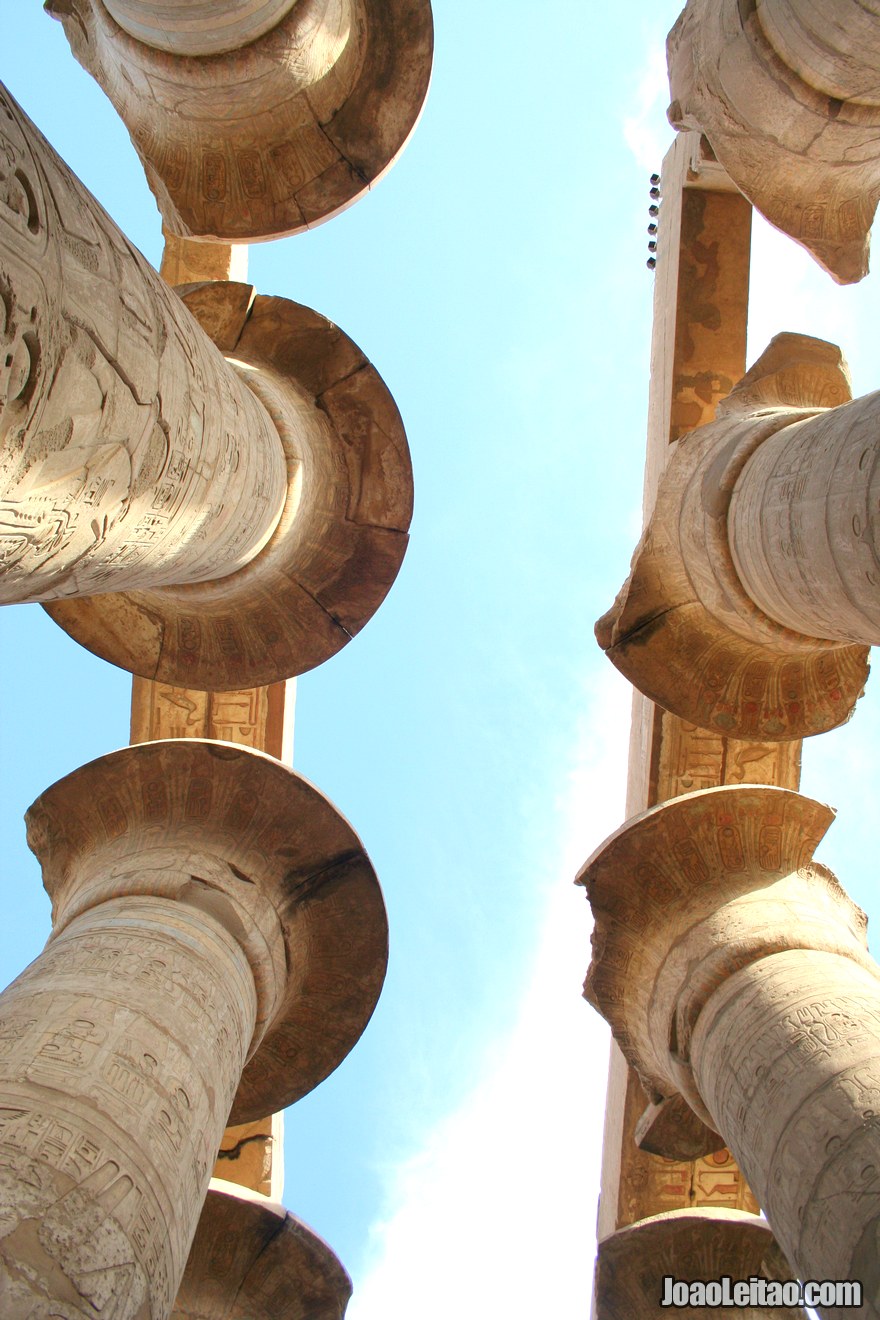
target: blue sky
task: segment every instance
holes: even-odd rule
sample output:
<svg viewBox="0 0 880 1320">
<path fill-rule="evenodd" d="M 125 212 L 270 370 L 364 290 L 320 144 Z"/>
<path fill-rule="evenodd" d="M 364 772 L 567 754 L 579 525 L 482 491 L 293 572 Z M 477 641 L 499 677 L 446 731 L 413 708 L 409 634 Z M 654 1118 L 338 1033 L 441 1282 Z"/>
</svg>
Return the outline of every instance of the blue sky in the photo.
<svg viewBox="0 0 880 1320">
<path fill-rule="evenodd" d="M 433 87 L 418 131 L 393 171 L 361 202 L 314 233 L 250 249 L 250 277 L 260 292 L 295 298 L 335 320 L 368 354 L 392 390 L 408 431 L 417 488 L 411 548 L 396 586 L 374 620 L 344 652 L 298 683 L 294 764 L 338 804 L 362 836 L 382 882 L 390 915 L 391 959 L 386 987 L 366 1036 L 335 1075 L 287 1114 L 285 1204 L 326 1236 L 356 1280 L 350 1320 L 445 1320 L 450 1315 L 585 1315 L 589 1296 L 607 1048 L 604 1025 L 578 997 L 589 954 L 589 910 L 570 882 L 582 859 L 622 820 L 629 692 L 597 650 L 591 629 L 624 578 L 639 526 L 653 277 L 645 269 L 648 181 L 672 135 L 665 124 L 661 50 L 679 4 L 636 0 L 596 12 L 580 0 L 435 1 L 436 48 Z M 20 818 L 49 782 L 127 741 L 130 679 L 75 646 L 37 606 L 2 610 L 3 848 L 7 893 L 0 939 L 0 977 L 5 984 L 38 952 L 48 932 L 48 910 Z M 4 80 L 56 148 L 153 263 L 160 254 L 159 218 L 125 131 L 108 102 L 70 56 L 60 27 L 31 2 L 7 17 L 1 61 Z M 794 245 L 762 230 L 756 239 L 750 359 L 782 328 L 838 339 L 852 362 L 858 393 L 875 385 L 873 283 L 840 291 Z M 876 824 L 870 768 L 880 717 L 869 693 L 849 728 L 807 748 L 804 788 L 841 809 L 822 857 L 870 912 Z"/>
</svg>

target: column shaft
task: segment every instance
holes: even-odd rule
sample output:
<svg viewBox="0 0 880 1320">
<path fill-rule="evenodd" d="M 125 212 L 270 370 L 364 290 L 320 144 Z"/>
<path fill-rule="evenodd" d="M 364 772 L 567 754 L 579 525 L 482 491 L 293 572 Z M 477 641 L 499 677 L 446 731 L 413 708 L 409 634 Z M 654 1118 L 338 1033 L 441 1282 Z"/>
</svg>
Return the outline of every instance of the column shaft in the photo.
<svg viewBox="0 0 880 1320">
<path fill-rule="evenodd" d="M 735 566 L 748 595 L 772 620 L 806 636 L 871 645 L 880 642 L 880 557 L 877 544 L 878 514 L 880 507 L 880 452 L 876 440 L 880 416 L 880 395 L 872 394 L 781 430 L 764 441 L 747 463 L 735 486 L 728 517 L 728 533 Z"/>
<path fill-rule="evenodd" d="M 268 541 L 281 515 L 287 488 L 284 454 L 278 433 L 265 409 L 192 318 L 5 93 L 0 92 L 8 154 L 0 170 L 0 568 L 0 603 L 199 582 L 225 577 L 248 563 Z"/>
<path fill-rule="evenodd" d="M 880 1316 L 880 981 L 875 973 L 840 955 L 800 948 L 775 954 L 736 971 L 709 999 L 699 1017 L 692 1040 L 691 1061 L 700 1092 L 756 1192 L 780 1244 L 802 1278 L 856 1280 L 863 1284 L 866 1316 Z"/>
<path fill-rule="evenodd" d="M 255 986 L 245 953 L 217 919 L 192 905 L 160 898 L 136 896 L 108 900 L 74 918 L 0 998 L 0 1297 L 5 1320 L 22 1320 L 41 1313 L 93 1316 L 112 1299 L 114 1320 L 163 1320 L 170 1313 L 212 1171 L 214 1159 L 252 1037 L 258 1008 Z"/>
</svg>

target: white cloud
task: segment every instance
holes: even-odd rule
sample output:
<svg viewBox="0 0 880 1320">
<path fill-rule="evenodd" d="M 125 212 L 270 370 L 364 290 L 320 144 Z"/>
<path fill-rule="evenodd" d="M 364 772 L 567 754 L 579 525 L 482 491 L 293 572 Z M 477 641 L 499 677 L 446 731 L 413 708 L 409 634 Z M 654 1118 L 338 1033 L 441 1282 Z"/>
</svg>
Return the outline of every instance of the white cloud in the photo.
<svg viewBox="0 0 880 1320">
<path fill-rule="evenodd" d="M 596 678 L 582 718 L 575 721 L 575 745 L 558 803 L 558 847 L 549 867 L 545 858 L 535 875 L 553 881 L 529 983 L 522 995 L 515 1027 L 507 1039 L 488 1043 L 485 1068 L 465 1102 L 427 1137 L 417 1155 L 389 1173 L 390 1210 L 372 1232 L 373 1263 L 358 1284 L 349 1312 L 350 1320 L 407 1320 L 417 1308 L 421 1320 L 446 1320 L 454 1314 L 505 1316 L 512 1320 L 534 1320 L 534 1316 L 586 1314 L 590 1299 L 609 1036 L 603 1021 L 580 999 L 579 990 L 589 959 L 589 914 L 584 896 L 570 887 L 574 873 L 595 845 L 619 823 L 623 813 L 630 698 L 628 687 L 610 667 Z"/>
<path fill-rule="evenodd" d="M 866 337 L 871 345 L 875 311 L 867 284 L 839 288 L 804 249 L 774 228 L 755 210 L 753 218 L 748 344 L 748 358 L 750 363 L 758 357 L 773 336 L 783 330 L 812 335 L 839 344 L 853 369 L 854 389 L 857 394 L 876 387 L 875 355 L 871 347 L 868 361 L 862 346 Z"/>
<path fill-rule="evenodd" d="M 669 98 L 664 42 L 653 40 L 651 44 L 634 96 L 635 114 L 623 118 L 623 133 L 625 141 L 640 167 L 649 172 L 657 170 L 675 134 L 666 120 L 665 114 Z"/>
</svg>

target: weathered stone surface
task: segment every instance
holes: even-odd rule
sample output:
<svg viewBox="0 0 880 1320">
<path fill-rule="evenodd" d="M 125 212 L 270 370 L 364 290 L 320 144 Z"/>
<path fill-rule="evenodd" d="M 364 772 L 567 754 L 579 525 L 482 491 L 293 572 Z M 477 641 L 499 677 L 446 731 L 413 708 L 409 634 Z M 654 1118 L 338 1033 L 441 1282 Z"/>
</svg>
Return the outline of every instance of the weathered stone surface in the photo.
<svg viewBox="0 0 880 1320">
<path fill-rule="evenodd" d="M 612 661 L 642 692 L 683 719 L 743 740 L 792 739 L 823 731 L 847 720 L 862 691 L 868 670 L 865 644 L 880 637 L 880 619 L 873 580 L 880 580 L 880 567 L 871 541 L 869 509 L 876 498 L 870 430 L 880 403 L 876 395 L 839 407 L 849 396 L 849 380 L 836 347 L 804 336 L 781 335 L 774 342 L 717 409 L 717 419 L 682 439 L 661 481 L 653 516 L 635 553 L 630 576 L 611 610 L 596 624 L 597 639 Z M 858 527 L 852 509 L 861 510 Z"/>
<path fill-rule="evenodd" d="M 795 5 L 789 0 L 761 0 L 743 5 L 738 0 L 690 0 L 670 33 L 667 49 L 672 100 L 668 116 L 676 128 L 701 129 L 735 184 L 772 223 L 803 245 L 840 284 L 860 280 L 868 270 L 869 233 L 880 191 L 880 152 L 877 145 L 880 122 L 880 13 L 874 3 L 861 0 L 827 0 L 823 4 Z"/>
<path fill-rule="evenodd" d="M 211 1184 L 173 1311 L 172 1320 L 301 1320 L 342 1320 L 352 1289 L 351 1281 L 331 1249 L 307 1226 L 272 1201 L 215 1179 Z"/>
<path fill-rule="evenodd" d="M 283 446 L 263 404 L 225 362 L 191 316 L 56 155 L 8 95 L 0 91 L 0 127 L 7 146 L 0 172 L 0 435 L 0 601 L 47 600 L 63 596 L 167 582 L 182 584 L 220 577 L 240 569 L 267 542 L 282 513 L 287 485 Z"/>
<path fill-rule="evenodd" d="M 183 290 L 186 303 L 208 329 L 221 334 L 230 359 L 265 406 L 283 442 L 288 468 L 288 497 L 274 533 L 262 553 L 240 571 L 220 582 L 151 591 L 117 593 L 53 603 L 51 616 L 85 646 L 114 663 L 165 683 L 220 691 L 264 684 L 315 667 L 342 648 L 367 622 L 389 591 L 404 556 L 412 507 L 412 476 L 406 437 L 394 401 L 375 369 L 341 330 L 318 314 L 285 299 L 249 295 L 250 286 L 214 283 Z"/>
<path fill-rule="evenodd" d="M 880 1259 L 877 1255 L 880 1131 L 872 1116 L 880 1111 L 880 970 L 865 951 L 865 919 L 828 870 L 811 860 L 814 848 L 830 822 L 831 810 L 785 789 L 745 786 L 702 791 L 669 802 L 630 821 L 600 847 L 581 872 L 597 922 L 585 996 L 606 1016 L 624 1053 L 638 1071 L 653 1103 L 678 1092 L 702 1120 L 722 1135 L 752 1186 L 782 1248 L 800 1278 L 858 1279 L 865 1285 L 866 1315 L 880 1315 Z"/>
<path fill-rule="evenodd" d="M 765 1280 L 787 1281 L 794 1276 L 767 1223 L 754 1215 L 732 1210 L 697 1208 L 657 1215 L 620 1230 L 599 1243 L 595 1279 L 593 1320 L 659 1320 L 663 1317 L 694 1316 L 694 1309 L 660 1305 L 664 1276 L 686 1281 L 711 1281 L 726 1276 L 735 1281 L 757 1276 Z M 801 1320 L 807 1313 L 800 1308 L 748 1306 L 729 1312 L 746 1320 Z M 713 1306 L 708 1313 L 720 1314 Z"/>
<path fill-rule="evenodd" d="M 119 0 L 49 0 L 48 11 L 61 20 L 75 56 L 102 86 L 130 131 L 168 228 L 179 235 L 242 242 L 278 237 L 316 225 L 352 203 L 376 182 L 403 148 L 416 123 L 427 91 L 434 46 L 430 0 L 305 0 L 233 7 L 223 0 L 215 23 L 216 4 L 168 5 L 161 23 L 154 6 Z"/>
<path fill-rule="evenodd" d="M 28 1320 L 41 1309 L 73 1317 L 112 1312 L 115 1320 L 165 1320 L 175 1296 L 230 1106 L 240 1122 L 285 1106 L 317 1084 L 349 1052 L 371 1014 L 384 976 L 388 932 L 376 878 L 352 829 L 310 785 L 270 758 L 232 745 L 188 741 L 132 746 L 85 766 L 48 789 L 28 812 L 28 840 L 40 859 L 53 906 L 53 932 L 46 949 L 0 998 L 0 1198 L 4 1230 L 0 1243 L 0 1292 L 5 1320 Z"/>
</svg>

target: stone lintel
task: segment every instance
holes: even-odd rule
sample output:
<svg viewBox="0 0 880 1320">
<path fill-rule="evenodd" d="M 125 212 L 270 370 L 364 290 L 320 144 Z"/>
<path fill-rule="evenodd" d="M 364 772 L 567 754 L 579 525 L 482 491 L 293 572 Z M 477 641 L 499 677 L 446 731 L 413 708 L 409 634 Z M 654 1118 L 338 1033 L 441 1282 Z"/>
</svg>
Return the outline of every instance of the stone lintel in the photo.
<svg viewBox="0 0 880 1320">
<path fill-rule="evenodd" d="M 47 10 L 61 21 L 75 57 L 100 84 L 131 133 L 167 228 L 181 236 L 244 244 L 310 229 L 355 202 L 390 168 L 415 127 L 427 93 L 433 54 L 433 28 L 430 0 L 342 0 L 334 5 L 296 4 L 266 31 L 230 50 L 207 54 L 192 53 L 186 32 L 167 33 L 172 49 L 157 49 L 120 28 L 100 0 L 48 0 Z M 230 99 L 236 99 L 237 114 L 229 115 Z"/>
<path fill-rule="evenodd" d="M 387 955 L 387 920 L 377 879 L 360 842 L 348 823 L 312 785 L 267 755 L 240 746 L 188 739 L 134 745 L 89 763 L 46 790 L 28 812 L 28 841 L 43 866 L 44 884 L 52 899 L 55 934 L 82 912 L 118 894 L 157 895 L 207 911 L 242 940 L 255 979 L 260 1007 L 254 1041 L 259 1045 L 246 1064 L 230 1115 L 232 1122 L 248 1122 L 293 1103 L 335 1069 L 357 1041 L 373 1011 L 384 978 Z M 281 931 L 280 957 L 273 943 L 276 926 Z"/>
<path fill-rule="evenodd" d="M 593 958 L 585 985 L 585 997 L 606 1017 L 625 1056 L 637 1070 L 652 1104 L 679 1092 L 702 1121 L 717 1130 L 692 1077 L 689 1046 L 697 1020 L 708 998 L 736 971 L 774 953 L 803 948 L 836 953 L 871 968 L 866 952 L 865 919 L 828 870 L 812 861 L 813 852 L 834 817 L 831 809 L 786 789 L 749 785 L 710 789 L 680 797 L 652 809 L 626 823 L 595 852 L 577 877 L 585 885 L 594 915 Z"/>
<path fill-rule="evenodd" d="M 231 281 L 243 283 L 247 281 L 248 259 L 248 246 L 244 244 L 224 244 L 186 239 L 171 232 L 163 226 L 163 237 L 164 243 L 160 271 L 163 280 L 172 287 L 208 281 Z"/>
<path fill-rule="evenodd" d="M 795 1277 L 767 1222 L 754 1215 L 724 1209 L 694 1208 L 656 1215 L 620 1230 L 599 1243 L 595 1279 L 594 1320 L 660 1320 L 664 1317 L 683 1317 L 697 1314 L 693 1309 L 661 1304 L 664 1276 L 686 1281 L 720 1280 L 724 1275 L 733 1281 L 754 1278 L 784 1282 Z M 747 1305 L 729 1313 L 747 1320 L 805 1320 L 806 1312 L 798 1308 Z M 721 1314 L 713 1307 L 710 1314 Z"/>
<path fill-rule="evenodd" d="M 216 691 L 268 685 L 315 667 L 340 650 L 369 620 L 391 587 L 406 551 L 412 507 L 412 472 L 404 428 L 390 392 L 358 347 L 328 319 L 287 299 L 256 295 L 249 285 L 216 282 L 182 288 L 183 299 L 270 414 L 281 438 L 287 459 L 288 493 L 279 523 L 264 550 L 243 569 L 221 580 L 189 587 L 114 593 L 54 602 L 48 609 L 55 621 L 91 651 L 122 667 L 165 684 Z"/>
<path fill-rule="evenodd" d="M 221 1141 L 214 1170 L 214 1176 L 279 1201 L 283 1193 L 283 1111 L 249 1123 L 228 1126 Z"/>
<path fill-rule="evenodd" d="M 645 695 L 684 720 L 738 739 L 789 740 L 828 730 L 848 720 L 868 678 L 867 648 L 847 641 L 808 636 L 781 625 L 761 610 L 742 585 L 731 554 L 728 516 L 738 477 L 762 444 L 791 425 L 846 402 L 851 397 L 847 370 L 837 347 L 806 336 L 780 334 L 717 409 L 717 418 L 681 439 L 660 483 L 653 514 L 634 556 L 630 575 L 611 609 L 596 625 L 597 640 L 613 663 Z"/>
<path fill-rule="evenodd" d="M 752 208 L 728 177 L 703 136 L 691 132 L 677 135 L 660 168 L 662 197 L 654 287 L 654 305 L 644 497 L 645 518 L 651 514 L 659 478 L 680 436 L 713 418 L 716 406 L 745 371 Z M 757 1204 L 733 1158 L 725 1151 L 687 1161 L 663 1159 L 638 1149 L 633 1133 L 646 1104 L 643 1088 L 618 1047 L 612 1041 L 598 1220 L 600 1237 L 645 1216 L 697 1204 L 758 1212 Z M 627 789 L 627 815 L 633 815 L 668 797 L 721 783 L 766 782 L 797 788 L 800 744 L 729 739 L 679 719 L 635 691 Z"/>
<path fill-rule="evenodd" d="M 170 1320 L 252 1320 L 256 1316 L 280 1320 L 342 1320 L 352 1289 L 350 1278 L 328 1245 L 303 1223 L 271 1200 L 215 1178 L 209 1190 Z"/>
</svg>

